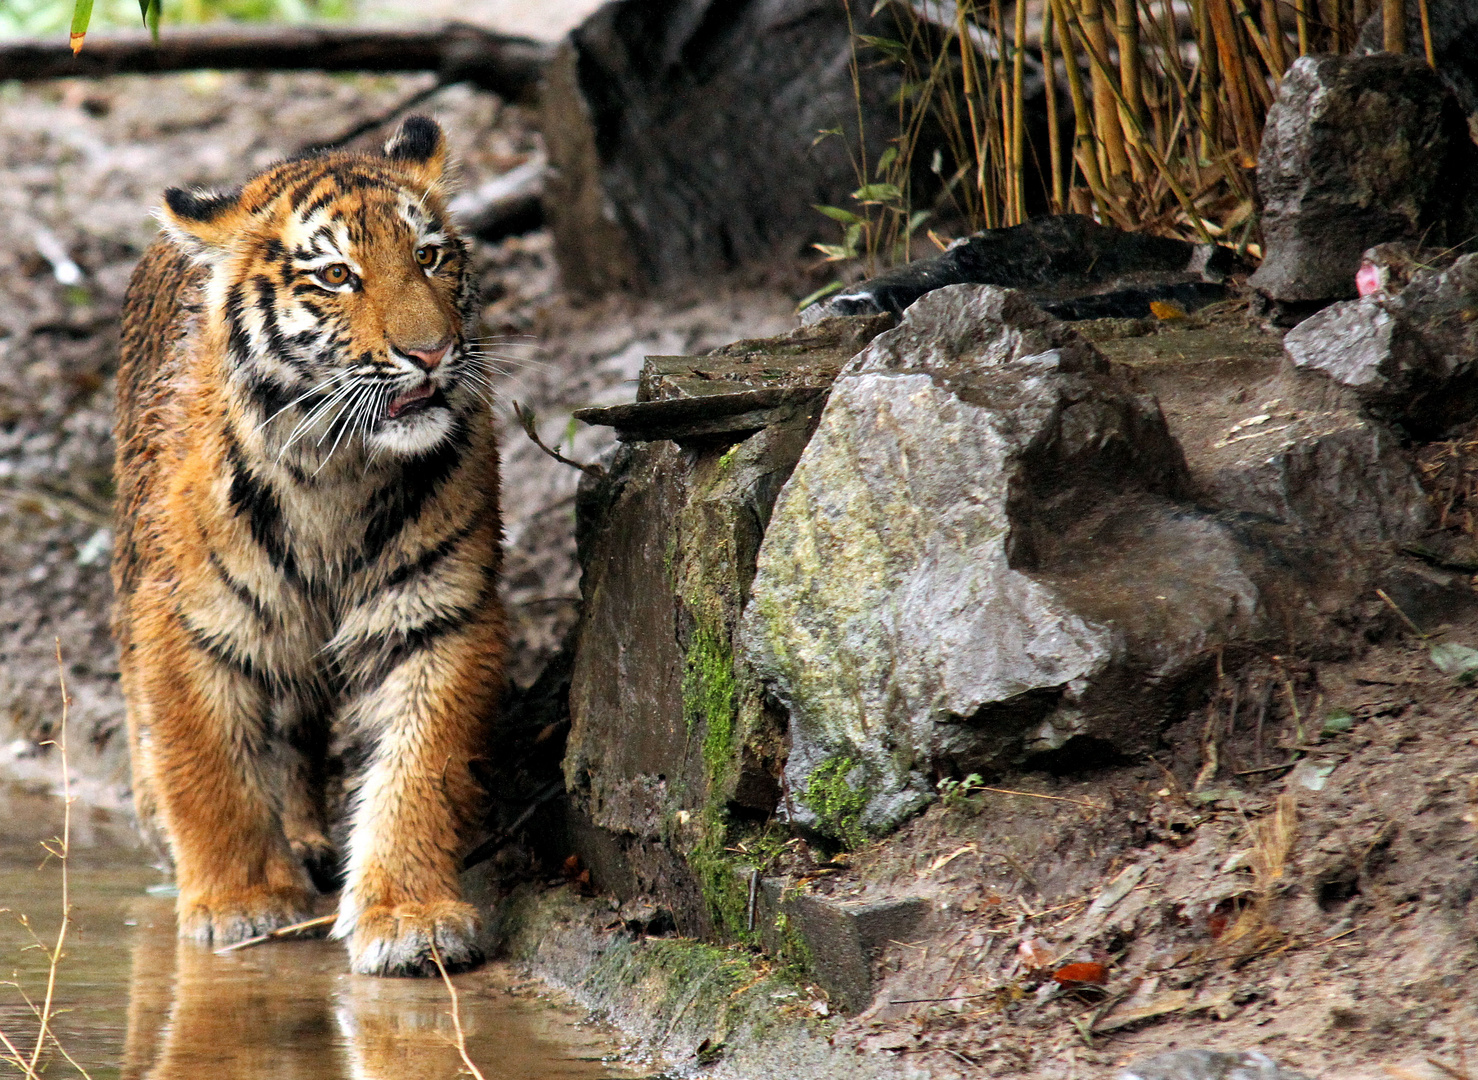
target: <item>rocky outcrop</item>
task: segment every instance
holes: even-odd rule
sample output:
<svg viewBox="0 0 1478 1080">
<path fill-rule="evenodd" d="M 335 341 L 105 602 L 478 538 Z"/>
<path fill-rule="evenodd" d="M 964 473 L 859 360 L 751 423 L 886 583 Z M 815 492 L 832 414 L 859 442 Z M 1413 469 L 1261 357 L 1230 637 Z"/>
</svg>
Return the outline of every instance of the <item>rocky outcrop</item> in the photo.
<svg viewBox="0 0 1478 1080">
<path fill-rule="evenodd" d="M 829 809 L 827 783 L 867 794 L 856 821 L 863 829 L 886 829 L 932 798 L 937 772 L 997 771 L 1075 741 L 1127 754 L 1145 751 L 1221 649 L 1307 637 L 1319 555 L 1282 523 L 1194 507 L 1186 463 L 1155 400 L 1125 367 L 1109 364 L 1089 343 L 1017 294 L 990 287 L 954 286 L 931 293 L 909 309 L 900 328 L 878 338 L 839 375 L 815 433 L 779 499 L 763 545 L 741 636 L 742 654 L 789 713 L 791 750 L 785 769 L 798 821 L 834 835 L 844 827 Z M 1279 570 L 1278 547 L 1298 549 L 1299 575 Z"/>
<path fill-rule="evenodd" d="M 1478 414 L 1478 287 L 1478 256 L 1463 256 L 1447 269 L 1416 269 L 1407 285 L 1393 294 L 1383 291 L 1328 307 L 1290 331 L 1285 340 L 1286 353 L 1298 369 L 1321 373 L 1351 390 L 1368 408 L 1422 439 L 1438 438 Z"/>
<path fill-rule="evenodd" d="M 1287 326 L 1332 301 L 1353 297 L 1361 252 L 1384 241 L 1421 239 L 1436 244 L 1463 244 L 1475 234 L 1472 196 L 1478 176 L 1478 157 L 1452 90 L 1419 58 L 1385 54 L 1359 57 L 1311 56 L 1299 58 L 1283 78 L 1277 99 L 1268 115 L 1257 165 L 1266 256 L 1250 281 L 1274 319 Z"/>
<path fill-rule="evenodd" d="M 621 895 L 660 894 L 686 934 L 744 933 L 743 898 L 722 849 L 729 815 L 765 820 L 781 801 L 781 766 L 785 755 L 783 723 L 734 660 L 732 638 L 740 613 L 749 598 L 757 552 L 777 496 L 806 445 L 835 372 L 893 320 L 886 318 L 828 321 L 781 339 L 735 343 L 708 357 L 650 358 L 634 404 L 581 412 L 589 421 L 612 424 L 625 440 L 604 477 L 584 484 L 578 514 L 584 609 L 570 694 L 571 729 L 564 768 L 583 855 L 605 887 Z"/>
<path fill-rule="evenodd" d="M 573 721 L 565 767 L 577 848 L 599 886 L 670 909 L 680 930 L 804 956 L 841 1002 L 865 1001 L 873 909 L 790 909 L 767 869 L 793 832 L 845 846 L 890 828 L 936 796 L 938 778 L 1112 762 L 1153 750 L 1216 676 L 1261 653 L 1341 656 L 1392 613 L 1375 588 L 1420 622 L 1472 597 L 1466 581 L 1392 556 L 1431 525 L 1432 511 L 1403 442 L 1349 387 L 1284 363 L 1280 338 L 1228 312 L 1166 322 L 1058 322 L 1018 291 L 954 284 L 918 299 L 895 327 L 889 314 L 824 320 L 784 338 L 738 343 L 706 357 L 649 357 L 635 402 L 580 414 L 615 427 L 624 442 L 604 478 L 587 480 L 578 513 L 585 603 L 570 698 Z M 817 951 L 838 956 L 850 957 L 823 971 Z"/>
</svg>

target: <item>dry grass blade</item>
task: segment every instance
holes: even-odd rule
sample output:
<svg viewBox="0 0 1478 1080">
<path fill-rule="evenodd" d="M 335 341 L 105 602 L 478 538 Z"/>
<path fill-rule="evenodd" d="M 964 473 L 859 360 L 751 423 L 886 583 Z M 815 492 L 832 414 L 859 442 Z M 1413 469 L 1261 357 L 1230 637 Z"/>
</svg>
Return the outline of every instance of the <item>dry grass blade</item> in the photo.
<svg viewBox="0 0 1478 1080">
<path fill-rule="evenodd" d="M 1284 878 L 1297 835 L 1297 804 L 1292 794 L 1284 793 L 1278 798 L 1273 814 L 1249 826 L 1253 842 L 1248 863 L 1253 873 L 1253 895 L 1251 901 L 1219 940 L 1221 957 L 1235 964 L 1253 959 L 1285 943 L 1287 935 L 1274 924 L 1271 913 L 1271 901 L 1278 885 Z"/>
<path fill-rule="evenodd" d="M 455 1044 L 467 1072 L 478 1080 L 486 1080 L 485 1076 L 471 1058 L 468 1051 L 460 1014 L 460 1003 L 458 993 L 445 967 L 433 936 L 431 944 L 432 957 L 449 994 L 451 1001 L 451 1016 L 453 1021 L 455 1034 Z"/>
<path fill-rule="evenodd" d="M 37 1018 L 38 1026 L 35 1041 L 28 1058 L 4 1032 L 0 1032 L 0 1045 L 6 1050 L 2 1059 L 16 1066 L 27 1080 L 40 1080 L 43 1071 L 39 1067 L 44 1049 L 49 1042 L 85 1080 L 90 1080 L 89 1074 L 70 1054 L 57 1038 L 51 1025 L 58 1012 L 55 1002 L 58 972 L 71 922 L 69 869 L 71 806 L 70 778 L 67 749 L 67 734 L 70 703 L 59 639 L 55 640 L 55 649 L 62 706 L 58 737 L 44 745 L 57 746 L 62 773 L 63 823 L 62 836 L 42 845 L 48 854 L 60 863 L 62 918 L 52 947 L 36 942 L 48 959 L 46 991 L 39 1007 L 21 990 L 22 998 Z"/>
</svg>

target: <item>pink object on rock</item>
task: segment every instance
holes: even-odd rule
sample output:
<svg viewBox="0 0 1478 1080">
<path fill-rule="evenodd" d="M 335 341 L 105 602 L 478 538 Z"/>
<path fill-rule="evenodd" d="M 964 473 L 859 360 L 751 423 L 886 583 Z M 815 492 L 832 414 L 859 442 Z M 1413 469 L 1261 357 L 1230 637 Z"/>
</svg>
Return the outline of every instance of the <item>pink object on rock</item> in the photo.
<svg viewBox="0 0 1478 1080">
<path fill-rule="evenodd" d="M 1383 291 L 1385 275 L 1380 267 L 1370 262 L 1362 262 L 1356 276 L 1356 285 L 1358 294 L 1362 297 L 1378 292 Z"/>
</svg>

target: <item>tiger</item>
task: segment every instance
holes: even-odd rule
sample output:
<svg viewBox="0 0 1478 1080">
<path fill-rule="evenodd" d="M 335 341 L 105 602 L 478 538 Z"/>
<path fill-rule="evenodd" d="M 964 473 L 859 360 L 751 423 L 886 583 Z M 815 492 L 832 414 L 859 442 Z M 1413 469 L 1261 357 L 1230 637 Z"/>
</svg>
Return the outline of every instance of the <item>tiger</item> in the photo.
<svg viewBox="0 0 1478 1080">
<path fill-rule="evenodd" d="M 124 298 L 116 418 L 115 626 L 137 815 L 156 830 L 176 871 L 178 934 L 205 944 L 229 944 L 310 918 L 318 895 L 340 889 L 331 935 L 345 942 L 354 973 L 417 976 L 479 964 L 479 914 L 459 893 L 459 856 L 485 801 L 476 763 L 486 751 L 506 665 L 507 621 L 497 593 L 503 540 L 490 360 L 472 338 L 477 298 L 467 247 L 447 212 L 448 153 L 443 130 L 427 116 L 406 117 L 379 152 L 312 152 L 271 166 L 232 191 L 167 189 L 157 215 L 162 229 L 135 269 Z"/>
</svg>

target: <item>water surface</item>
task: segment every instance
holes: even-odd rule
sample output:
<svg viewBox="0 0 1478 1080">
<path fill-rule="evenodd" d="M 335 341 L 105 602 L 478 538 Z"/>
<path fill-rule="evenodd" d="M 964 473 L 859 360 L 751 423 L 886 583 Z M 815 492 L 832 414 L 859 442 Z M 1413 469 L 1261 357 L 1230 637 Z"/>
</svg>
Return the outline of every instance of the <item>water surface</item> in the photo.
<svg viewBox="0 0 1478 1080">
<path fill-rule="evenodd" d="M 60 1044 L 96 1080 L 228 1080 L 266 1078 L 329 1080 L 450 1080 L 462 1073 L 446 989 L 439 980 L 386 979 L 349 975 L 343 946 L 324 940 L 272 943 L 225 956 L 175 938 L 172 899 L 146 891 L 163 880 L 125 822 L 101 811 L 74 808 L 70 868 L 72 922 L 58 973 L 56 998 L 65 1012 L 54 1021 Z M 634 1074 L 616 1063 L 609 1032 L 581 1023 L 581 1013 L 525 986 L 505 967 L 493 966 L 455 977 L 469 1054 L 488 1080 L 609 1080 Z M 47 960 L 32 936 L 53 943 L 62 911 L 59 866 L 46 858 L 41 842 L 61 832 L 60 801 L 0 785 L 0 909 L 0 978 L 20 985 L 0 985 L 0 1030 L 29 1049 L 37 1026 L 21 992 L 39 1002 L 45 991 Z M 53 1053 L 48 1078 L 77 1075 Z"/>
</svg>

